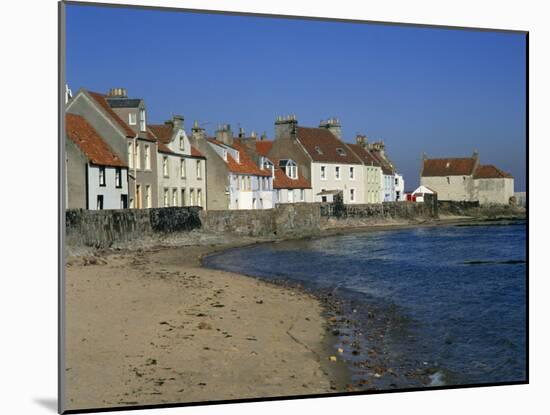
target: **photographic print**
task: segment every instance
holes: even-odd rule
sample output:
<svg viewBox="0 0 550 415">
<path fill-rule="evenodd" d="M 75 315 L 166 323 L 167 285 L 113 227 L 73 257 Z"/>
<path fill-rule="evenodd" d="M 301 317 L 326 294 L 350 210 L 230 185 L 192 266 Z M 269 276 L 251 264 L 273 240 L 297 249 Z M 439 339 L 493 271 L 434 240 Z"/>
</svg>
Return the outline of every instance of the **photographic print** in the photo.
<svg viewBox="0 0 550 415">
<path fill-rule="evenodd" d="M 358 394 L 527 383 L 527 196 L 527 32 L 411 25 L 267 15 L 60 2 L 60 153 L 61 157 L 60 412 L 74 412 Z"/>
</svg>

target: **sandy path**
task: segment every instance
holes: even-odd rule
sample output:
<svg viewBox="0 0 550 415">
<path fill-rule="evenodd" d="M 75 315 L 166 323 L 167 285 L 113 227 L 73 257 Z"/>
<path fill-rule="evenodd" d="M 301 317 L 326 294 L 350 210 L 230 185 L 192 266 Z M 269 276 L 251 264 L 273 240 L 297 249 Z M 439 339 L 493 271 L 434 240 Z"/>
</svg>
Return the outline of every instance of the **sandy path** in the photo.
<svg viewBox="0 0 550 415">
<path fill-rule="evenodd" d="M 318 301 L 304 294 L 231 273 L 200 268 L 197 257 L 209 250 L 201 247 L 173 248 L 142 253 L 136 252 L 105 256 L 84 265 L 89 258 L 71 258 L 67 270 L 66 357 L 67 409 L 76 409 L 247 398 L 331 392 L 331 384 L 327 372 L 328 352 L 324 340 L 325 324 Z"/>
</svg>

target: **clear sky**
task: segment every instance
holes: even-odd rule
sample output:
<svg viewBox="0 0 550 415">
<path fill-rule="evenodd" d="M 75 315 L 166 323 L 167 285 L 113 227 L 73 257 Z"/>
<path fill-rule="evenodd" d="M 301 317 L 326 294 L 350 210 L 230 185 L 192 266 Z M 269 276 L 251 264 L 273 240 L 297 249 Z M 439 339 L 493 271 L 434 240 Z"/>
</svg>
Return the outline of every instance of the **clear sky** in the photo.
<svg viewBox="0 0 550 415">
<path fill-rule="evenodd" d="M 67 9 L 67 80 L 74 93 L 81 87 L 105 93 L 111 87 L 126 87 L 130 97 L 145 98 L 150 123 L 161 123 L 175 113 L 184 115 L 187 130 L 196 119 L 212 134 L 218 123 L 230 123 L 235 131 L 240 125 L 247 131 L 266 132 L 272 139 L 277 115 L 296 114 L 300 125 L 316 127 L 321 119 L 339 117 L 345 141 L 353 142 L 357 133 L 365 133 L 370 140 L 384 139 L 390 158 L 404 176 L 407 190 L 414 190 L 418 182 L 422 152 L 432 157 L 469 157 L 476 148 L 483 164 L 492 164 L 514 175 L 516 191 L 525 190 L 526 160 L 526 75 L 525 71 L 526 39 L 524 34 L 472 31 L 208 14 L 69 5 Z"/>
</svg>

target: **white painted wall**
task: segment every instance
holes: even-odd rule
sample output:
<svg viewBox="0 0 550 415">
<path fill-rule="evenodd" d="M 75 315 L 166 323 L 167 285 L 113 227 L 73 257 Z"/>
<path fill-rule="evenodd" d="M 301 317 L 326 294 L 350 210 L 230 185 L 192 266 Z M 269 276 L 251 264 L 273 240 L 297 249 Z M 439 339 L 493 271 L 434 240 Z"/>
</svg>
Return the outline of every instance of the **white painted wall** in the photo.
<svg viewBox="0 0 550 415">
<path fill-rule="evenodd" d="M 171 195 L 174 189 L 177 191 L 177 206 L 187 206 L 191 205 L 191 190 L 193 189 L 195 197 L 194 205 L 205 207 L 206 195 L 206 160 L 182 155 L 173 155 L 159 152 L 157 155 L 158 185 L 158 207 L 165 207 L 165 201 L 164 199 L 165 189 L 169 189 Z M 165 157 L 168 161 L 168 176 L 164 175 L 163 161 Z M 181 169 L 182 160 L 185 160 L 184 166 L 186 175 L 182 178 Z M 199 201 L 196 197 L 199 188 L 203 199 Z M 174 206 L 172 197 L 170 195 L 169 202 L 169 206 Z M 197 174 L 197 162 L 200 162 L 200 174 Z M 185 190 L 185 200 L 182 200 L 182 190 Z"/>
<path fill-rule="evenodd" d="M 273 178 L 271 177 L 239 174 L 231 173 L 229 180 L 230 202 L 229 209 L 270 209 L 274 207 L 274 201 L 276 197 L 273 190 Z M 263 181 L 263 186 L 260 185 L 260 181 Z M 248 184 L 250 179 L 250 187 Z M 245 183 L 243 184 L 243 178 Z"/>
<path fill-rule="evenodd" d="M 472 176 L 464 176 L 448 176 L 426 177 L 421 177 L 420 184 L 428 187 L 437 192 L 439 200 L 464 201 L 470 201 L 477 200 L 474 196 L 474 185 Z"/>
<path fill-rule="evenodd" d="M 378 166 L 373 166 L 365 165 L 362 166 L 363 170 L 364 184 L 365 188 L 364 199 L 364 203 L 379 203 L 381 200 L 381 193 L 382 189 L 381 185 L 382 175 L 382 169 Z"/>
<path fill-rule="evenodd" d="M 311 180 L 314 202 L 321 202 L 322 197 L 316 195 L 323 190 L 342 190 L 344 198 L 344 203 L 348 204 L 359 203 L 365 203 L 365 199 L 364 195 L 365 191 L 364 174 L 362 174 L 363 165 L 358 165 L 326 163 L 322 163 L 312 162 L 311 167 Z M 321 169 L 324 165 L 326 169 L 326 178 L 321 180 Z M 355 196 L 354 201 L 350 200 L 350 189 L 355 189 Z M 354 167 L 354 179 L 350 178 L 349 168 Z M 340 167 L 340 178 L 336 179 L 336 167 Z"/>
<path fill-rule="evenodd" d="M 395 200 L 400 200 L 398 201 L 406 200 L 405 191 L 405 185 L 403 176 L 400 174 L 395 174 L 394 178 L 395 188 Z"/>
<path fill-rule="evenodd" d="M 88 198 L 89 210 L 97 210 L 97 195 L 103 195 L 103 209 L 122 209 L 121 198 L 123 194 L 128 195 L 128 182 L 127 169 L 121 167 L 121 188 L 116 188 L 115 183 L 115 176 L 116 168 L 112 167 L 105 167 L 105 186 L 100 186 L 99 175 L 100 167 L 98 166 L 88 164 L 87 173 L 88 171 Z"/>
<path fill-rule="evenodd" d="M 312 189 L 276 189 L 275 194 L 276 203 L 310 203 L 314 201 L 314 198 Z"/>
</svg>

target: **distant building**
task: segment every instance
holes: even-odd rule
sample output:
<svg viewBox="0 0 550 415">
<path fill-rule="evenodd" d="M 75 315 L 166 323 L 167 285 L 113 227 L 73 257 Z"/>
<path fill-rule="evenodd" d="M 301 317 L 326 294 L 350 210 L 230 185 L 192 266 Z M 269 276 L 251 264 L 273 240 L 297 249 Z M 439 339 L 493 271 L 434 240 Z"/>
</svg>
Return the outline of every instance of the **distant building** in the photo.
<svg viewBox="0 0 550 415">
<path fill-rule="evenodd" d="M 207 137 L 203 129 L 195 122 L 190 140 L 206 158 L 207 166 L 207 192 L 209 209 L 269 209 L 273 207 L 273 181 L 272 172 L 263 166 L 259 166 L 250 158 L 243 144 L 236 140 L 229 124 L 219 125 L 215 137 Z"/>
<path fill-rule="evenodd" d="M 403 177 L 397 173 L 394 165 L 388 157 L 385 148 L 385 144 L 382 140 L 377 142 L 369 143 L 367 147 L 371 153 L 378 162 L 381 167 L 381 185 L 380 202 L 387 202 L 399 200 L 403 200 L 404 187 L 405 185 Z"/>
<path fill-rule="evenodd" d="M 432 195 L 437 193 L 432 189 L 426 186 L 420 185 L 417 189 L 412 192 L 411 197 L 412 195 L 411 201 L 420 202 L 424 202 L 424 197 L 427 193 Z"/>
<path fill-rule="evenodd" d="M 382 191 L 382 171 L 381 166 L 378 160 L 368 148 L 367 136 L 362 135 L 357 135 L 356 140 L 356 144 L 347 144 L 363 163 L 362 171 L 363 169 L 364 197 L 364 203 L 380 203 Z"/>
<path fill-rule="evenodd" d="M 359 158 L 341 139 L 342 134 L 339 121 L 334 118 L 321 122 L 318 128 L 300 127 L 295 116 L 278 117 L 275 123 L 275 139 L 269 154 L 270 159 L 279 160 L 279 166 L 288 173 L 287 166 L 290 160 L 291 172 L 296 171 L 296 177 L 300 177 L 311 183 L 313 202 L 331 202 L 336 192 L 342 192 L 344 203 L 350 204 L 357 203 L 364 203 L 364 187 L 362 170 L 363 164 Z"/>
<path fill-rule="evenodd" d="M 83 116 L 104 139 L 118 156 L 128 165 L 129 183 L 129 208 L 145 208 L 158 207 L 157 184 L 157 146 L 156 141 L 147 126 L 145 101 L 140 98 L 128 98 L 126 88 L 112 88 L 107 95 L 82 89 L 67 103 L 67 112 Z"/>
<path fill-rule="evenodd" d="M 508 204 L 514 193 L 514 180 L 512 176 L 492 165 L 480 165 L 478 152 L 474 152 L 471 158 L 451 158 L 429 159 L 424 154 L 420 178 L 420 184 L 426 186 L 437 192 L 439 200 L 460 201 L 478 201 L 482 204 Z"/>
<path fill-rule="evenodd" d="M 205 208 L 207 199 L 206 193 L 207 189 L 206 182 L 206 159 L 191 143 L 184 130 L 184 117 L 175 114 L 172 119 L 160 125 L 148 125 L 157 142 L 158 147 L 157 164 L 158 190 L 158 206 L 162 207 L 177 206 L 199 206 Z"/>
<path fill-rule="evenodd" d="M 128 168 L 126 164 L 102 138 L 96 130 L 82 116 L 68 113 L 66 117 L 66 138 L 65 142 L 66 154 L 66 175 L 67 208 L 72 209 L 76 208 L 93 210 L 112 209 L 123 209 L 128 207 Z"/>
</svg>

